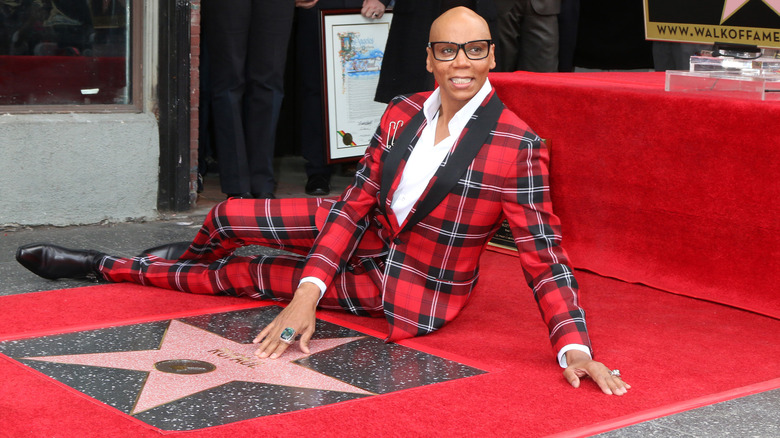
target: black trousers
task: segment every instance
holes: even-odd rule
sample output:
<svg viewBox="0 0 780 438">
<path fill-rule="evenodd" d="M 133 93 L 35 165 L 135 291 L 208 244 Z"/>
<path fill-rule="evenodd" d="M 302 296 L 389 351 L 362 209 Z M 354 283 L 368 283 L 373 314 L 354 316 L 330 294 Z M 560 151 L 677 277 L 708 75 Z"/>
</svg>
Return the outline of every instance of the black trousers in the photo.
<svg viewBox="0 0 780 438">
<path fill-rule="evenodd" d="M 558 18 L 559 8 L 551 8 L 556 12 L 550 13 L 544 10 L 543 14 L 536 11 L 530 0 L 494 0 L 499 13 L 498 22 L 498 34 L 493 37 L 499 40 L 499 49 L 496 53 L 497 67 L 498 71 L 510 72 L 520 70 L 536 72 L 558 72 L 558 60 L 559 38 Z"/>
<path fill-rule="evenodd" d="M 290 0 L 203 0 L 202 24 L 206 29 L 206 45 L 208 49 L 215 146 L 219 160 L 219 170 L 222 192 L 232 194 L 250 192 L 254 194 L 272 193 L 275 188 L 273 165 L 276 132 L 284 91 L 284 73 L 294 11 L 294 2 Z"/>
</svg>

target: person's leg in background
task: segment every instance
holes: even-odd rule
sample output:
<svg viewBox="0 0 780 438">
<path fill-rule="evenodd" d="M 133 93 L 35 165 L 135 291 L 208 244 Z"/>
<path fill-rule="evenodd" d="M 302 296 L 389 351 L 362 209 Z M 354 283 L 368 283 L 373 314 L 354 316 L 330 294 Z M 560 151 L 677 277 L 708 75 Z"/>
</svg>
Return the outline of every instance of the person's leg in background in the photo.
<svg viewBox="0 0 780 438">
<path fill-rule="evenodd" d="M 291 34 L 295 3 L 291 0 L 251 0 L 251 24 L 248 34 L 247 63 L 246 68 L 247 84 L 244 103 L 246 149 L 250 175 L 250 191 L 255 198 L 272 198 L 275 190 L 275 184 L 273 165 L 277 126 L 284 94 L 284 74 L 287 57 L 287 50 Z M 228 8 L 223 3 L 222 8 Z"/>
<path fill-rule="evenodd" d="M 496 54 L 497 67 L 495 71 L 510 72 L 517 70 L 517 61 L 519 57 L 519 27 L 522 20 L 522 16 L 520 12 L 520 7 L 515 0 L 495 0 L 495 4 L 498 11 L 498 32 L 494 37 L 497 49 Z"/>
<path fill-rule="evenodd" d="M 580 0 L 562 0 L 561 5 L 561 12 L 558 16 L 559 34 L 559 54 L 558 71 L 563 72 L 573 72 L 575 68 L 574 61 L 574 57 L 578 28 Z"/>
<path fill-rule="evenodd" d="M 325 151 L 326 145 L 324 129 L 322 93 L 322 74 L 319 65 L 321 61 L 320 37 L 321 29 L 319 21 L 320 15 L 320 4 L 310 9 L 297 8 L 296 13 L 296 48 L 295 52 L 297 68 L 296 75 L 299 108 L 300 112 L 300 151 L 306 162 L 305 167 L 307 178 L 305 190 L 308 195 L 317 196 L 329 195 L 330 189 L 331 168 L 327 163 Z"/>
<path fill-rule="evenodd" d="M 520 47 L 517 68 L 524 71 L 539 72 L 558 72 L 558 60 L 559 38 L 558 19 L 559 7 L 552 14 L 545 11 L 537 11 L 533 6 L 533 1 L 524 1 L 525 6 L 522 20 L 519 30 Z"/>
<path fill-rule="evenodd" d="M 229 196 L 241 196 L 250 197 L 249 170 L 248 166 L 244 133 L 244 113 L 243 106 L 246 83 L 245 75 L 247 44 L 251 22 L 250 15 L 252 0 L 233 0 L 230 7 L 225 7 L 223 3 L 216 0 L 203 0 L 203 23 L 207 33 L 208 65 L 211 89 L 215 147 L 219 160 L 220 183 L 222 192 Z"/>
<path fill-rule="evenodd" d="M 711 45 L 690 43 L 685 43 L 665 41 L 652 41 L 653 62 L 655 71 L 678 70 L 689 70 L 690 66 L 690 57 L 695 55 L 703 50 L 711 49 Z"/>
<path fill-rule="evenodd" d="M 511 72 L 516 70 L 539 72 L 553 72 L 558 71 L 558 47 L 559 43 L 558 26 L 558 15 L 560 8 L 552 4 L 542 4 L 547 10 L 538 11 L 534 8 L 532 0 L 495 0 L 498 13 L 498 40 L 496 56 L 497 60 L 497 71 Z"/>
</svg>

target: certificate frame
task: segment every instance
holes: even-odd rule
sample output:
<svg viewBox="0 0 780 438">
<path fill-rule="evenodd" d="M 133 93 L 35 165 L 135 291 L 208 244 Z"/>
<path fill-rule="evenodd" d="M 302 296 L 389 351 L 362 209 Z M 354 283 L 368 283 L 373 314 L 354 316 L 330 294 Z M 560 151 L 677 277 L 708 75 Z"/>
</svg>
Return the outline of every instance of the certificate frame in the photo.
<svg viewBox="0 0 780 438">
<path fill-rule="evenodd" d="M 321 14 L 323 87 L 323 110 L 325 143 L 328 163 L 351 161 L 363 156 L 380 121 L 386 104 L 373 101 L 393 12 L 388 11 L 379 19 L 370 19 L 362 16 L 359 9 L 322 9 Z"/>
</svg>

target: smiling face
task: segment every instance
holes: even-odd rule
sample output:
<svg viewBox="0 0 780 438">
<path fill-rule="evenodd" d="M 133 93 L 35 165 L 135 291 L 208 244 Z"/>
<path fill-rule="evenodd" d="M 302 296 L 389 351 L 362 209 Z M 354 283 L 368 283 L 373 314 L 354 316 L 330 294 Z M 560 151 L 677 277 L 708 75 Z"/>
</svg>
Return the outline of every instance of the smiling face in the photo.
<svg viewBox="0 0 780 438">
<path fill-rule="evenodd" d="M 478 60 L 472 60 L 467 57 L 463 50 L 459 50 L 455 59 L 451 61 L 439 61 L 434 58 L 431 48 L 427 49 L 428 56 L 426 62 L 427 70 L 433 74 L 441 90 L 442 113 L 452 115 L 465 105 L 480 89 L 486 80 L 489 70 L 495 67 L 494 46 L 491 45 L 490 52 L 486 58 Z M 491 39 L 490 31 L 486 22 L 476 13 L 466 7 L 458 7 L 449 10 L 436 19 L 432 25 L 429 38 L 430 42 L 448 41 L 462 44 L 470 41 Z"/>
</svg>

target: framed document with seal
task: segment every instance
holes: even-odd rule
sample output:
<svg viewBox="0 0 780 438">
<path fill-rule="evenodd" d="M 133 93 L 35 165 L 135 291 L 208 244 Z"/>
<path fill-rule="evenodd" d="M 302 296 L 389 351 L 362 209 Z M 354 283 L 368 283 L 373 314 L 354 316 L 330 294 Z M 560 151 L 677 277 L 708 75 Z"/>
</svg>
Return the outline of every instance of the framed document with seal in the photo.
<svg viewBox="0 0 780 438">
<path fill-rule="evenodd" d="M 363 17 L 358 9 L 350 10 L 321 10 L 323 55 L 323 96 L 326 144 L 328 148 L 328 162 L 337 162 L 362 157 L 378 125 L 386 104 L 373 101 L 378 81 L 386 42 L 393 14 L 387 11 L 380 19 L 371 19 Z"/>
</svg>

